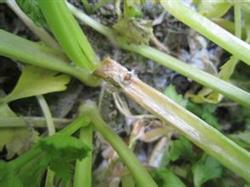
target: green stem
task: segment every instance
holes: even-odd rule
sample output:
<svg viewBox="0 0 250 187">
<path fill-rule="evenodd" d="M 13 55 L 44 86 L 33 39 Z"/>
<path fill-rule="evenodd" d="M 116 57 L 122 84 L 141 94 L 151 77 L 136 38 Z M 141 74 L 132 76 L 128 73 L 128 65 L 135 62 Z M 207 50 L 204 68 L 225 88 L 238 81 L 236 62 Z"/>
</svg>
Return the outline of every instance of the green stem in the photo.
<svg viewBox="0 0 250 187">
<path fill-rule="evenodd" d="M 76 118 L 73 122 L 66 127 L 60 131 L 58 132 L 61 133 L 62 133 L 69 136 L 73 134 L 81 128 L 88 126 L 90 121 L 89 119 L 83 116 L 79 116 L 81 117 Z"/>
<path fill-rule="evenodd" d="M 130 45 L 121 43 L 115 39 L 115 34 L 112 30 L 105 26 L 99 23 L 84 13 L 68 3 L 67 5 L 74 15 L 83 22 L 95 30 L 104 35 L 114 42 L 118 44 L 121 48 L 137 53 L 143 56 L 153 60 L 160 64 L 194 80 L 199 83 L 218 92 L 235 101 L 245 106 L 250 107 L 250 94 L 247 92 L 235 86 L 212 75 L 200 70 L 193 67 L 185 63 L 181 62 L 181 61 L 154 48 L 144 45 L 133 45 L 135 44 Z"/>
<path fill-rule="evenodd" d="M 35 128 L 43 128 L 47 126 L 46 121 L 46 119 L 42 117 L 30 117 L 24 116 L 26 117 L 22 117 L 26 123 L 23 123 L 21 119 L 20 121 L 20 117 L 0 117 L 0 129 L 3 128 L 12 128 L 23 127 L 27 128 L 27 125 L 28 124 Z M 70 119 L 60 118 L 53 118 L 53 122 L 54 122 L 56 128 L 61 128 L 65 126 L 67 124 L 71 122 L 71 120 Z"/>
<path fill-rule="evenodd" d="M 48 132 L 49 136 L 50 136 L 54 135 L 56 131 L 54 123 L 51 112 L 50 111 L 49 107 L 43 95 L 38 95 L 40 96 L 37 96 L 38 101 L 43 113 L 47 123 Z M 49 187 L 53 186 L 55 174 L 49 167 L 47 170 L 45 182 L 45 187 Z"/>
<path fill-rule="evenodd" d="M 92 185 L 92 151 L 90 151 L 87 157 L 80 161 L 76 161 L 75 171 L 74 180 L 74 187 L 91 187 Z M 93 150 L 93 126 L 91 125 L 88 126 L 80 129 L 80 140 L 92 150 Z"/>
<path fill-rule="evenodd" d="M 160 1 L 163 7 L 171 14 L 184 23 L 203 35 L 235 56 L 249 65 L 250 65 L 250 45 L 236 37 L 208 19 L 194 11 L 189 7 L 186 6 L 178 0 L 162 0 Z"/>
<path fill-rule="evenodd" d="M 75 19 L 68 9 L 64 0 L 38 0 L 39 7 L 42 11 L 51 30 L 65 52 L 75 64 L 91 72 L 92 72 L 97 68 L 99 64 L 96 56 L 94 51 L 89 43 L 87 38 L 83 32 Z"/>
<path fill-rule="evenodd" d="M 21 168 L 28 162 L 38 156 L 42 153 L 42 150 L 37 146 L 34 147 L 25 153 L 19 156 L 18 159 L 16 159 L 12 161 L 10 161 L 10 165 L 13 169 L 17 169 Z"/>
<path fill-rule="evenodd" d="M 43 28 L 38 26 L 22 11 L 18 5 L 17 6 L 16 0 L 6 0 L 6 3 L 17 15 L 25 24 L 30 30 L 34 33 L 43 41 L 49 46 L 54 48 L 58 48 L 59 47 L 57 43 Z"/>
<path fill-rule="evenodd" d="M 199 147 L 222 163 L 225 166 L 250 182 L 250 153 L 245 150 L 208 124 L 167 97 L 141 81 L 126 69 L 111 59 L 106 59 L 102 68 L 98 70 L 98 75 L 112 82 L 116 85 L 128 96 L 143 107 L 164 121 L 164 124 L 170 124 L 180 131 L 185 136 L 191 141 Z"/>
<path fill-rule="evenodd" d="M 155 187 L 157 186 L 153 179 L 152 178 L 146 170 L 141 164 L 130 149 L 129 150 L 127 146 L 117 134 L 112 131 L 103 120 L 100 115 L 98 111 L 97 106 L 91 102 L 87 102 L 81 109 L 82 113 L 91 118 L 93 124 L 97 130 L 112 146 L 126 165 L 134 177 L 138 185 L 138 186 L 147 187 Z"/>
<path fill-rule="evenodd" d="M 56 132 L 54 123 L 51 112 L 50 111 L 49 107 L 44 97 L 45 96 L 39 95 L 41 96 L 37 96 L 38 101 L 43 113 L 47 123 L 48 132 L 49 136 L 51 136 L 55 134 L 55 132 Z"/>
<path fill-rule="evenodd" d="M 100 81 L 84 69 L 76 67 L 68 63 L 68 61 L 65 57 L 60 51 L 44 46 L 38 44 L 22 38 L 10 33 L 0 29 L 0 55 L 15 59 L 24 63 L 56 71 L 65 73 L 74 76 L 85 84 L 91 86 L 98 86 Z"/>
</svg>

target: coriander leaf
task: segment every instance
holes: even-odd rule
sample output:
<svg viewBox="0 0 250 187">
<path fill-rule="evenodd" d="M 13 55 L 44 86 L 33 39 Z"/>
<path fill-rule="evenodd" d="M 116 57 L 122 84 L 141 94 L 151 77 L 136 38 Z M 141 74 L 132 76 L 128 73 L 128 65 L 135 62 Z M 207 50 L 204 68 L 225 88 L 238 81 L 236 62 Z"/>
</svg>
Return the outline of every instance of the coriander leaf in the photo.
<svg viewBox="0 0 250 187">
<path fill-rule="evenodd" d="M 0 186 L 9 187 L 40 187 L 44 174 L 48 167 L 55 171 L 56 177 L 58 177 L 64 181 L 68 181 L 72 175 L 72 171 L 71 166 L 72 162 L 78 159 L 82 159 L 88 154 L 89 148 L 78 139 L 62 134 L 56 134 L 56 135 L 40 140 L 38 144 L 34 146 L 31 150 L 27 152 L 22 156 L 16 159 L 9 162 L 0 162 Z M 6 183 L 11 179 L 14 183 Z M 17 166 L 13 165 L 16 163 L 20 164 Z M 27 155 L 29 155 L 29 159 L 27 159 Z M 22 159 L 26 157 L 26 159 Z"/>
<path fill-rule="evenodd" d="M 51 169 L 55 172 L 57 176 L 65 181 L 67 181 L 70 177 L 72 173 L 73 169 L 71 167 L 71 161 L 78 159 L 80 160 L 87 156 L 87 154 L 90 149 L 78 139 L 62 134 L 59 133 L 55 135 L 45 139 L 40 142 L 40 146 L 47 154 L 50 158 L 51 160 L 49 165 Z"/>
<path fill-rule="evenodd" d="M 154 178 L 158 185 L 158 186 L 163 187 L 185 187 L 185 184 L 170 170 L 163 168 L 165 169 L 158 169 L 152 172 L 153 178 Z"/>
<path fill-rule="evenodd" d="M 192 158 L 192 145 L 188 140 L 183 137 L 180 138 L 180 139 L 173 141 L 171 145 L 170 146 L 169 154 L 169 158 L 171 161 L 175 161 L 181 157 L 184 156 L 184 157 L 189 159 Z"/>
<path fill-rule="evenodd" d="M 217 178 L 221 176 L 222 174 L 222 168 L 218 161 L 209 156 L 205 155 L 197 162 L 197 163 L 193 165 L 192 169 L 194 181 L 195 187 L 202 187 L 200 186 L 209 180 Z"/>
<path fill-rule="evenodd" d="M 187 109 L 204 120 L 209 124 L 214 127 L 218 129 L 219 127 L 219 123 L 217 117 L 215 115 L 215 111 L 216 113 L 217 106 L 213 104 L 209 104 L 205 103 L 201 105 L 202 104 L 197 104 L 192 102 L 188 102 L 187 107 Z"/>
<path fill-rule="evenodd" d="M 69 76 L 65 75 L 58 75 L 56 72 L 50 71 L 32 66 L 25 66 L 25 67 L 15 87 L 12 91 L 12 92 L 2 99 L 1 100 L 1 101 L 6 103 L 19 99 L 33 96 L 40 95 L 53 92 L 62 91 L 66 89 L 66 85 L 69 81 L 70 80 Z"/>
<path fill-rule="evenodd" d="M 186 107 L 187 103 L 187 100 L 183 98 L 184 97 L 180 94 L 178 94 L 174 86 L 174 84 L 173 86 L 172 84 L 168 86 L 165 90 L 164 94 L 179 104 L 184 107 Z"/>
<path fill-rule="evenodd" d="M 182 137 L 177 140 L 172 141 L 169 148 L 164 154 L 164 156 L 161 162 L 162 167 L 163 166 L 167 166 L 171 161 L 173 162 L 181 158 L 188 160 L 192 160 L 193 158 L 192 145 L 188 140 L 183 137 Z"/>
</svg>

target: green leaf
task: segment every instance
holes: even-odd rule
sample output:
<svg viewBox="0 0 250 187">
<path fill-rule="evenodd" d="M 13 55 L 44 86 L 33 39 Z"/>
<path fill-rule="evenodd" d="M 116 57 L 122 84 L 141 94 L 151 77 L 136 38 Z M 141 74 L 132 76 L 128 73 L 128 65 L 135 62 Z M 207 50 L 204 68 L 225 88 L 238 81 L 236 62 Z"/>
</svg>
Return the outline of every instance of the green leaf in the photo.
<svg viewBox="0 0 250 187">
<path fill-rule="evenodd" d="M 173 141 L 173 142 L 170 147 L 169 153 L 169 157 L 170 161 L 175 161 L 179 159 L 180 157 L 184 157 L 184 158 L 188 159 L 192 158 L 192 145 L 188 140 L 183 137 L 180 138 L 180 139 Z"/>
<path fill-rule="evenodd" d="M 185 187 L 185 184 L 170 170 L 163 168 L 165 169 L 161 168 L 163 169 L 158 169 L 153 171 L 152 173 L 153 177 L 157 183 L 159 187 Z"/>
<path fill-rule="evenodd" d="M 200 0 L 200 2 L 198 4 L 198 12 L 202 15 L 209 18 L 217 18 L 221 17 L 226 14 L 231 7 L 232 5 L 226 0 L 216 0 L 212 1 L 204 0 Z"/>
<path fill-rule="evenodd" d="M 59 133 L 55 135 L 41 140 L 40 140 L 38 144 L 31 150 L 25 153 L 21 156 L 16 159 L 9 162 L 0 162 L 0 186 L 9 187 L 37 187 L 41 186 L 41 181 L 43 178 L 44 174 L 49 166 L 55 172 L 56 176 L 65 181 L 68 181 L 72 174 L 71 166 L 72 162 L 78 159 L 83 159 L 88 154 L 89 148 L 79 140 L 75 138 Z M 16 185 L 10 183 L 6 183 L 12 178 Z M 27 160 L 27 155 L 29 156 Z M 18 166 L 15 165 L 18 163 Z"/>
<path fill-rule="evenodd" d="M 195 187 L 202 187 L 200 186 L 209 180 L 221 177 L 222 173 L 222 168 L 218 161 L 206 155 L 204 155 L 197 163 L 193 165 L 192 169 L 194 181 Z"/>
<path fill-rule="evenodd" d="M 182 95 L 177 93 L 177 92 L 174 85 L 170 84 L 166 89 L 164 93 L 167 96 L 173 100 L 177 103 L 184 107 L 186 107 L 188 101 L 185 99 L 184 99 Z"/>
<path fill-rule="evenodd" d="M 65 75 L 58 75 L 58 73 L 39 68 L 32 66 L 25 66 L 25 67 L 20 78 L 19 78 L 18 82 L 12 92 L 2 99 L 0 100 L 3 102 L 7 103 L 18 99 L 25 98 L 33 96 L 40 95 L 48 93 L 62 91 L 66 89 L 66 85 L 69 81 L 70 80 L 69 76 Z"/>
<path fill-rule="evenodd" d="M 72 173 L 73 169 L 71 165 L 71 161 L 78 159 L 80 160 L 86 157 L 88 152 L 90 149 L 78 139 L 62 134 L 59 133 L 55 135 L 45 139 L 40 142 L 40 146 L 47 154 L 50 158 L 50 160 L 51 160 L 49 165 L 51 169 L 55 172 L 57 176 L 65 181 L 67 181 L 70 177 Z"/>
<path fill-rule="evenodd" d="M 247 149 L 250 149 L 250 131 L 243 131 L 245 132 L 241 132 L 236 134 L 229 135 L 230 138 L 243 147 Z"/>
<path fill-rule="evenodd" d="M 213 104 L 205 104 L 205 103 L 201 105 L 202 104 L 197 104 L 192 102 L 188 102 L 187 107 L 187 109 L 204 120 L 209 124 L 214 127 L 218 129 L 219 127 L 219 123 L 217 117 L 215 116 L 215 112 L 217 108 L 217 106 Z"/>
<path fill-rule="evenodd" d="M 124 3 L 124 16 L 128 18 L 131 17 L 138 17 L 142 15 L 141 9 L 140 2 L 137 2 L 129 0 L 125 0 Z"/>
<path fill-rule="evenodd" d="M 238 62 L 238 59 L 236 57 L 232 56 L 220 69 L 221 69 L 219 73 L 219 77 L 224 80 L 228 81 L 234 72 L 236 66 Z"/>
<path fill-rule="evenodd" d="M 26 14 L 27 15 L 38 25 L 43 27 L 47 27 L 46 21 L 38 5 L 38 1 L 36 0 L 16 0 L 16 1 L 19 6 Z"/>
<path fill-rule="evenodd" d="M 179 159 L 192 160 L 193 158 L 192 144 L 186 139 L 184 137 L 180 137 L 179 139 L 172 141 L 169 148 L 164 154 L 164 156 L 161 162 L 162 167 L 163 166 L 167 166 L 171 161 L 173 162 Z"/>
</svg>

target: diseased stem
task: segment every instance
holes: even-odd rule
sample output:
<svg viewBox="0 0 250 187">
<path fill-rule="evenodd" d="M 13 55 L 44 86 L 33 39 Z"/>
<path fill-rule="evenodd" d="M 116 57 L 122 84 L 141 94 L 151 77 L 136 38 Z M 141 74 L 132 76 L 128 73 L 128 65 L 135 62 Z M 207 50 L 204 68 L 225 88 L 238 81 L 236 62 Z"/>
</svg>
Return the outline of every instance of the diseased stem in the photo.
<svg viewBox="0 0 250 187">
<path fill-rule="evenodd" d="M 156 183 L 154 181 L 147 171 L 146 170 L 141 164 L 130 149 L 129 150 L 127 146 L 116 133 L 113 132 L 111 128 L 109 128 L 105 122 L 104 122 L 99 113 L 97 107 L 94 103 L 89 101 L 84 105 L 81 107 L 80 111 L 87 116 L 91 118 L 93 124 L 97 131 L 110 143 L 121 159 L 126 165 L 134 177 L 136 181 L 138 186 L 145 187 L 157 187 Z"/>
<path fill-rule="evenodd" d="M 205 86 L 214 90 L 235 101 L 245 106 L 250 107 L 250 94 L 247 92 L 231 84 L 216 77 L 201 70 L 195 68 L 167 54 L 148 46 L 144 45 L 135 45 L 133 44 L 129 45 L 125 43 L 122 43 L 116 39 L 116 34 L 109 28 L 99 23 L 87 15 L 83 12 L 71 5 L 71 4 L 67 3 L 67 5 L 72 12 L 78 19 L 86 24 L 91 27 L 98 32 L 104 35 L 122 48 L 132 52 L 134 52 L 153 60 L 158 63 L 183 75 L 188 77 Z"/>
<path fill-rule="evenodd" d="M 186 6 L 179 0 L 160 0 L 161 3 L 164 8 L 171 14 L 184 23 L 208 38 L 209 39 L 223 48 L 247 64 L 250 65 L 250 45 L 236 37 L 232 34 L 222 28 L 208 19 L 194 11 L 190 8 Z"/>
<path fill-rule="evenodd" d="M 103 65 L 96 73 L 103 78 L 109 81 L 123 91 L 127 95 L 143 107 L 167 123 L 172 125 L 178 129 L 182 134 L 199 147 L 222 163 L 226 167 L 233 171 L 248 181 L 250 181 L 250 153 L 248 152 L 226 137 L 217 130 L 193 114 L 177 104 L 166 96 L 147 85 L 138 79 L 138 78 L 116 62 L 110 59 L 106 59 L 103 63 Z"/>
</svg>

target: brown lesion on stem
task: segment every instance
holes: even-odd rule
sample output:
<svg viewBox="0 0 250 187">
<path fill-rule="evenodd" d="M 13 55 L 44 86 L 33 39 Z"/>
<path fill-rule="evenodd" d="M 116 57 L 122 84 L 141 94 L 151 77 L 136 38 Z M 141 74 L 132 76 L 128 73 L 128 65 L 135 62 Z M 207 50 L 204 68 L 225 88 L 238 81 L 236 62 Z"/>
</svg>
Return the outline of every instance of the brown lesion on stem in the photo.
<svg viewBox="0 0 250 187">
<path fill-rule="evenodd" d="M 117 88 L 123 88 L 131 83 L 132 79 L 135 75 L 133 75 L 133 73 L 129 71 L 124 67 L 112 59 L 108 57 L 102 61 L 102 63 L 101 67 L 96 70 L 95 73 L 98 76 L 109 82 L 114 86 Z"/>
</svg>

